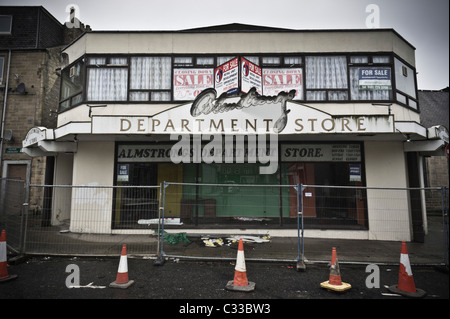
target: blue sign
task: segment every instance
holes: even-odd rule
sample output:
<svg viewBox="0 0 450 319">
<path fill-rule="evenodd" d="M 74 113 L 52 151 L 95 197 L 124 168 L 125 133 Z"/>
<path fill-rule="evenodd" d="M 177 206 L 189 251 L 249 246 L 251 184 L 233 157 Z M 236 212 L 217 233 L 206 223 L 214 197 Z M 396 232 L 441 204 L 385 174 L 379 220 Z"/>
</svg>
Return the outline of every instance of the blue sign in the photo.
<svg viewBox="0 0 450 319">
<path fill-rule="evenodd" d="M 129 164 L 118 164 L 117 173 L 117 181 L 128 182 L 129 180 Z"/>
<path fill-rule="evenodd" d="M 359 68 L 359 90 L 391 90 L 391 69 L 388 67 L 381 67 L 377 68 L 372 66 L 371 68 L 367 67 L 368 68 Z"/>
<path fill-rule="evenodd" d="M 359 182 L 361 182 L 361 165 L 357 164 L 351 164 L 350 163 L 349 168 L 350 181 Z"/>
</svg>

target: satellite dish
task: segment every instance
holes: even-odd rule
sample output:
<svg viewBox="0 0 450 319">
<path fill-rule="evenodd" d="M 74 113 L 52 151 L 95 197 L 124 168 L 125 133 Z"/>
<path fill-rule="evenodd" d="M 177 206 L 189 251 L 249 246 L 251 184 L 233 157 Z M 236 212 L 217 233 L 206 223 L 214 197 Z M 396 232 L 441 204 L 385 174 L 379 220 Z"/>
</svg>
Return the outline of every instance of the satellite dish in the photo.
<svg viewBox="0 0 450 319">
<path fill-rule="evenodd" d="M 17 92 L 20 94 L 25 94 L 27 93 L 25 89 L 25 85 L 24 83 L 20 83 L 15 90 Z"/>
</svg>

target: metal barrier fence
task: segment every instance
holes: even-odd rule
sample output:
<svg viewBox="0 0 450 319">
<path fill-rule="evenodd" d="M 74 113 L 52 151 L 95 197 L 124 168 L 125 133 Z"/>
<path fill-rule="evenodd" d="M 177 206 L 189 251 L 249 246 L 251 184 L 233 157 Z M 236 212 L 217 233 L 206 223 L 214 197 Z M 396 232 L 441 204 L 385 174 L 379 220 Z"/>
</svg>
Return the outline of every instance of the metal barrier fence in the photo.
<svg viewBox="0 0 450 319">
<path fill-rule="evenodd" d="M 208 247 L 229 246 L 237 249 L 238 238 L 244 236 L 246 241 L 256 243 L 269 242 L 271 236 L 281 229 L 289 229 L 292 237 L 296 238 L 290 246 L 289 258 L 292 260 L 302 255 L 301 246 L 302 237 L 299 212 L 300 210 L 299 185 L 266 185 L 244 184 L 211 184 L 164 182 L 163 191 L 163 208 L 162 231 L 183 232 L 187 228 L 191 234 L 195 234 L 193 248 L 186 249 L 182 247 L 164 244 L 161 240 L 161 252 L 167 256 L 195 258 L 220 259 L 234 259 L 235 249 L 227 250 L 222 249 L 206 251 L 200 247 Z M 267 250 L 267 255 L 259 259 L 283 259 L 281 252 L 274 254 Z M 166 223 L 167 218 L 179 216 L 181 224 Z"/>
<path fill-rule="evenodd" d="M 329 253 L 325 246 L 354 242 L 362 243 L 368 252 L 388 247 L 386 243 L 402 241 L 425 241 L 419 249 L 436 251 L 435 260 L 444 260 L 448 265 L 448 207 L 447 188 L 408 189 L 306 185 L 207 184 L 163 182 L 162 186 L 110 186 L 26 185 L 23 181 L 0 179 L 0 228 L 6 230 L 8 246 L 17 252 L 29 254 L 102 256 L 119 254 L 122 245 L 126 244 L 129 255 L 164 256 L 179 256 L 189 258 L 236 259 L 236 239 L 247 235 L 251 250 L 245 255 L 260 260 L 292 260 L 303 261 L 306 257 L 310 260 L 329 260 Z M 413 218 L 412 225 L 408 216 L 418 217 L 418 207 L 424 208 L 424 195 L 433 194 L 442 197 L 442 212 L 431 219 L 429 215 L 420 216 L 421 225 Z M 387 253 L 398 259 L 398 247 Z M 281 236 L 285 236 L 282 241 L 277 240 Z"/>
<path fill-rule="evenodd" d="M 447 187 L 421 188 L 392 188 L 370 187 L 307 185 L 301 185 L 301 207 L 304 230 L 307 238 L 314 238 L 319 231 L 324 238 L 322 229 L 328 229 L 328 238 L 341 237 L 340 242 L 352 239 L 361 239 L 363 244 L 359 249 L 365 250 L 369 260 L 372 253 L 379 252 L 381 247 L 387 251 L 383 252 L 388 260 L 390 255 L 394 261 L 398 254 L 397 247 L 393 246 L 395 250 L 389 251 L 391 246 L 385 243 L 404 241 L 421 243 L 415 246 L 419 256 L 421 251 L 428 258 L 433 258 L 429 262 L 449 264 L 448 191 Z M 435 198 L 441 198 L 441 211 L 427 212 L 426 203 L 428 196 Z M 307 255 L 320 256 L 322 247 L 310 245 L 305 250 Z M 427 263 L 424 259 L 422 263 Z"/>
<path fill-rule="evenodd" d="M 25 228 L 24 208 L 23 204 L 27 202 L 28 195 L 24 181 L 20 180 L 6 179 L 0 179 L 0 222 L 1 230 L 5 230 L 7 237 L 7 242 L 9 246 L 13 251 L 19 252 L 23 251 Z"/>
<path fill-rule="evenodd" d="M 42 185 L 26 185 L 21 181 L 2 180 L 1 197 L 0 225 L 7 232 L 7 243 L 10 248 L 19 253 L 32 254 L 100 256 L 111 255 L 116 256 L 121 250 L 122 245 L 126 244 L 129 255 L 156 255 L 159 249 L 158 236 L 149 236 L 149 224 L 139 224 L 139 220 L 148 220 L 153 217 L 155 227 L 159 226 L 158 220 L 159 214 L 160 186 L 96 186 Z"/>
</svg>

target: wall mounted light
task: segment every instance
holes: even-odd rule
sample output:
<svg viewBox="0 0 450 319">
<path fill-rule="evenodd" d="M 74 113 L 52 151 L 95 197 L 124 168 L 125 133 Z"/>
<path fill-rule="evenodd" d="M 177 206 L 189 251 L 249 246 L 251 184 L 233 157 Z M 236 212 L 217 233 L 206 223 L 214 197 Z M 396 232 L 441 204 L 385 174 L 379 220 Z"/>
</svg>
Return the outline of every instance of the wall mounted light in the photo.
<svg viewBox="0 0 450 319">
<path fill-rule="evenodd" d="M 405 137 L 406 141 L 407 142 L 411 142 L 411 139 L 410 134 L 406 134 L 397 129 L 395 130 L 397 131 L 403 135 Z"/>
</svg>

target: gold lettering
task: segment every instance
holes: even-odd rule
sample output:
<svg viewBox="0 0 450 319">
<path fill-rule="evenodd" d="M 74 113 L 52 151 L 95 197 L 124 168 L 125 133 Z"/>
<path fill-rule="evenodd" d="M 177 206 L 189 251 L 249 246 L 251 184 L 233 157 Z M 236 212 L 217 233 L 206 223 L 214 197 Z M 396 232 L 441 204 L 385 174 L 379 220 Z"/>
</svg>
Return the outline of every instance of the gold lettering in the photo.
<svg viewBox="0 0 450 319">
<path fill-rule="evenodd" d="M 332 119 L 326 119 L 322 121 L 321 125 L 323 129 L 324 130 L 329 132 L 330 131 L 334 130 L 335 126 L 335 121 Z M 325 126 L 325 121 L 329 121 L 331 122 L 331 126 L 328 130 Z"/>
<path fill-rule="evenodd" d="M 203 120 L 205 119 L 195 119 L 198 123 L 198 131 L 201 132 L 202 131 L 201 126 L 201 122 L 205 121 Z"/>
<path fill-rule="evenodd" d="M 349 121 L 349 119 L 343 119 L 342 122 L 342 131 L 345 131 L 345 128 L 349 129 L 348 130 L 348 131 L 352 131 L 350 127 L 348 127 Z"/>
<path fill-rule="evenodd" d="M 175 130 L 174 126 L 171 120 L 169 119 L 167 122 L 166 126 L 164 130 L 164 132 L 166 132 L 168 127 L 171 127 L 173 131 Z"/>
<path fill-rule="evenodd" d="M 302 122 L 302 119 L 297 119 L 296 118 L 295 123 L 299 128 L 296 128 L 295 131 L 297 132 L 301 132 L 304 128 L 304 126 L 299 122 Z"/>
<path fill-rule="evenodd" d="M 144 123 L 144 119 L 138 119 L 138 131 L 143 132 L 145 131 L 145 128 L 143 128 Z"/>
<path fill-rule="evenodd" d="M 266 132 L 269 132 L 270 130 L 269 123 L 273 121 L 270 119 L 263 119 L 264 122 L 266 122 Z"/>
<path fill-rule="evenodd" d="M 155 130 L 155 127 L 160 125 L 160 121 L 157 119 L 152 119 L 152 132 L 156 131 Z M 157 123 L 156 125 L 154 124 Z"/>
<path fill-rule="evenodd" d="M 252 126 L 252 124 L 247 118 L 246 121 L 246 131 L 248 131 L 249 126 L 252 127 L 254 132 L 258 131 L 257 130 L 256 125 L 257 127 L 257 121 L 258 120 L 254 119 L 254 123 Z"/>
<path fill-rule="evenodd" d="M 131 126 L 131 122 L 127 119 L 121 119 L 120 122 L 120 131 L 126 131 L 130 130 Z M 127 125 L 127 127 L 124 126 L 125 122 Z"/>
<path fill-rule="evenodd" d="M 217 131 L 221 125 L 221 131 L 224 132 L 223 120 L 222 119 L 220 120 L 219 121 L 217 125 L 216 124 L 213 119 L 211 119 L 210 126 L 210 132 L 213 126 L 214 126 L 216 130 Z"/>
<path fill-rule="evenodd" d="M 307 120 L 311 122 L 311 131 L 315 131 L 314 126 L 314 122 L 318 120 L 316 119 L 309 119 Z"/>
<path fill-rule="evenodd" d="M 363 120 L 364 122 L 364 118 L 359 118 L 358 117 L 357 122 L 358 131 L 364 131 L 367 129 L 362 127 L 364 125 Z"/>
<path fill-rule="evenodd" d="M 237 130 L 235 129 L 237 125 L 237 123 L 235 123 L 239 120 L 235 119 L 231 119 L 231 129 L 234 133 L 235 132 L 239 131 L 239 129 Z"/>
<path fill-rule="evenodd" d="M 185 119 L 182 119 L 181 122 L 182 128 L 182 132 L 185 129 L 190 132 L 192 131 L 188 128 L 189 120 Z"/>
</svg>

